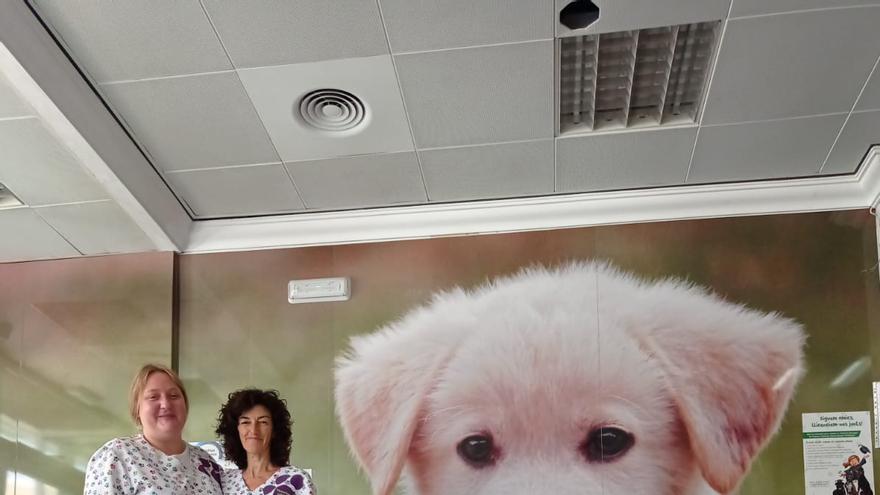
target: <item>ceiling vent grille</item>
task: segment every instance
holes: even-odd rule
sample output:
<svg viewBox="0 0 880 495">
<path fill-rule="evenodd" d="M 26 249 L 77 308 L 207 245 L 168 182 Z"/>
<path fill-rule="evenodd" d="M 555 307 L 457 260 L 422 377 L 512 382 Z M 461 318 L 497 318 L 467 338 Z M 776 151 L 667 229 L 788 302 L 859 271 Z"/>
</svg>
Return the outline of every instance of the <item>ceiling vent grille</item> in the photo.
<svg viewBox="0 0 880 495">
<path fill-rule="evenodd" d="M 366 114 L 366 110 L 364 105 L 358 97 L 346 91 L 335 89 L 321 89 L 309 93 L 301 98 L 299 106 L 299 113 L 305 123 L 319 130 L 336 132 L 349 130 L 363 124 Z"/>
<path fill-rule="evenodd" d="M 23 203 L 7 188 L 0 182 L 0 209 L 11 208 L 16 207 L 23 206 Z"/>
<path fill-rule="evenodd" d="M 604 130 L 679 124 L 695 122 L 712 57 L 720 21 L 563 38 L 559 40 L 559 134 L 576 133 Z"/>
</svg>

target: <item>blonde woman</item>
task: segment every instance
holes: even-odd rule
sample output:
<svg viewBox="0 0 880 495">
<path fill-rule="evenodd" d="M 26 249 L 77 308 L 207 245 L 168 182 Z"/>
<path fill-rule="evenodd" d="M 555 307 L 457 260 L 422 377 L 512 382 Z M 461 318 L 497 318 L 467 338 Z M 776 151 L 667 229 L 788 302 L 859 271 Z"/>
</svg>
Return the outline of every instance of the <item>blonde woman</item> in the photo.
<svg viewBox="0 0 880 495">
<path fill-rule="evenodd" d="M 129 396 L 129 406 L 132 419 L 141 431 L 140 435 L 113 439 L 100 448 L 89 461 L 86 472 L 84 495 L 173 495 L 184 494 L 221 495 L 220 468 L 206 452 L 185 442 L 182 437 L 189 406 L 185 389 L 177 374 L 169 368 L 161 365 L 149 364 L 142 367 L 133 380 Z"/>
</svg>

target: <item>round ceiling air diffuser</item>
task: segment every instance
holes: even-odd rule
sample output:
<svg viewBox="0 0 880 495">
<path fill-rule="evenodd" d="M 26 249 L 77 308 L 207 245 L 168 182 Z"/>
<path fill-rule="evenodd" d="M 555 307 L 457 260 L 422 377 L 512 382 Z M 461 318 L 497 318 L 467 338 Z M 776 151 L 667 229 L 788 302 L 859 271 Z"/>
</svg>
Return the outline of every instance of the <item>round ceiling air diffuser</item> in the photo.
<svg viewBox="0 0 880 495">
<path fill-rule="evenodd" d="M 299 112 L 301 117 L 306 124 L 317 129 L 328 131 L 344 131 L 352 129 L 363 123 L 366 115 L 366 108 L 359 98 L 348 92 L 336 89 L 320 89 L 308 93 L 301 98 L 299 105 Z"/>
</svg>

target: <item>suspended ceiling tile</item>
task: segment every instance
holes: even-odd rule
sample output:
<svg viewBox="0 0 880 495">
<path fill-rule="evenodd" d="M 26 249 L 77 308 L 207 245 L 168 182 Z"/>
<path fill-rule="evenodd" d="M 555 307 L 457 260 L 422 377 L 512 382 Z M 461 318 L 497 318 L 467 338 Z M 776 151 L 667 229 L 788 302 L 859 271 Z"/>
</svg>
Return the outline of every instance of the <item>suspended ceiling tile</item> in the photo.
<svg viewBox="0 0 880 495">
<path fill-rule="evenodd" d="M 877 67 L 869 80 L 858 100 L 855 110 L 859 111 L 868 110 L 880 110 L 880 66 Z"/>
<path fill-rule="evenodd" d="M 850 110 L 877 57 L 877 48 L 880 44 L 880 30 L 875 28 L 880 21 L 880 7 L 816 11 L 750 18 L 729 21 L 720 52 L 717 67 L 708 97 L 703 124 L 729 123 L 845 112 Z"/>
<path fill-rule="evenodd" d="M 440 2 L 433 0 L 381 0 L 382 11 L 393 52 L 423 51 L 490 44 L 536 40 L 553 38 L 553 0 L 510 0 L 501 2 L 480 0 L 448 0 Z"/>
<path fill-rule="evenodd" d="M 413 144 L 390 55 L 240 70 L 241 79 L 283 161 L 296 161 L 385 152 L 413 151 Z M 359 126 L 344 132 L 330 132 L 309 127 L 299 115 L 300 103 L 303 96 L 315 90 L 329 88 L 343 90 L 359 98 L 365 106 L 365 121 Z"/>
<path fill-rule="evenodd" d="M 37 213 L 81 252 L 87 255 L 149 251 L 157 249 L 144 233 L 118 205 L 111 201 L 96 202 L 36 208 Z"/>
<path fill-rule="evenodd" d="M 388 48 L 376 0 L 278 0 L 251 2 L 216 0 L 205 0 L 204 4 L 230 57 L 237 68 L 289 64 L 333 59 L 361 57 L 388 54 Z"/>
<path fill-rule="evenodd" d="M 552 138 L 547 140 L 428 150 L 420 153 L 422 167 L 430 201 L 449 201 L 541 195 L 554 193 L 554 146 Z"/>
<path fill-rule="evenodd" d="M 35 115 L 35 113 L 30 107 L 16 92 L 0 74 L 0 119 Z"/>
<path fill-rule="evenodd" d="M 105 85 L 101 87 L 109 98 L 112 106 L 117 110 L 157 165 L 166 171 L 235 165 L 278 162 L 278 157 L 254 108 L 235 72 L 223 73 Z"/>
<path fill-rule="evenodd" d="M 848 173 L 855 172 L 871 146 L 880 144 L 880 111 L 853 113 L 847 121 L 842 132 L 831 153 L 822 171 L 823 174 Z"/>
<path fill-rule="evenodd" d="M 382 154 L 290 163 L 285 163 L 302 195 L 308 209 L 334 209 L 397 205 L 427 202 L 415 152 L 402 153 Z"/>
<path fill-rule="evenodd" d="M 0 180 L 24 203 L 31 206 L 103 199 L 107 199 L 108 195 L 92 175 L 82 168 L 76 160 L 43 126 L 35 117 L 26 119 L 0 120 Z"/>
<path fill-rule="evenodd" d="M 557 139 L 557 190 L 561 192 L 608 190 L 680 184 L 684 183 L 696 135 L 696 127 L 652 130 L 562 138 Z"/>
<path fill-rule="evenodd" d="M 292 212 L 305 208 L 294 186 L 281 164 L 264 165 L 178 172 L 165 174 L 174 189 L 191 208 L 197 217 L 239 216 Z"/>
<path fill-rule="evenodd" d="M 9 233 L 14 233 L 14 235 L 3 235 L 0 239 L 0 262 L 70 257 L 80 256 L 78 252 L 30 208 L 17 208 L 13 209 L 0 210 L 0 232 Z"/>
<path fill-rule="evenodd" d="M 681 24 L 685 24 L 724 19 L 728 13 L 730 0 L 655 0 L 648 2 L 641 0 L 592 0 L 600 9 L 600 18 L 585 29 L 572 30 L 556 21 L 556 31 L 558 36 L 569 36 L 620 31 Z M 562 10 L 572 0 L 556 0 L 556 12 Z"/>
<path fill-rule="evenodd" d="M 831 6 L 836 7 L 843 7 L 865 5 L 875 5 L 880 4 L 877 0 L 835 0 L 832 4 L 826 0 L 733 0 L 731 11 L 731 17 L 750 16 L 807 10 L 816 9 L 826 9 Z"/>
<path fill-rule="evenodd" d="M 731 125 L 704 127 L 700 130 L 688 182 L 697 183 L 802 177 L 816 174 L 824 160 L 846 115 L 840 114 L 827 116 Z"/>
<path fill-rule="evenodd" d="M 198 1 L 162 0 L 79 0 L 75 1 L 57 0 L 34 0 L 41 15 L 61 37 L 75 59 L 98 82 L 128 80 L 225 70 L 232 68 L 224 51 Z"/>
<path fill-rule="evenodd" d="M 495 46 L 403 55 L 395 57 L 403 91 L 417 146 L 425 148 L 535 139 L 552 137 L 554 132 L 553 91 L 554 69 L 552 40 Z"/>
</svg>

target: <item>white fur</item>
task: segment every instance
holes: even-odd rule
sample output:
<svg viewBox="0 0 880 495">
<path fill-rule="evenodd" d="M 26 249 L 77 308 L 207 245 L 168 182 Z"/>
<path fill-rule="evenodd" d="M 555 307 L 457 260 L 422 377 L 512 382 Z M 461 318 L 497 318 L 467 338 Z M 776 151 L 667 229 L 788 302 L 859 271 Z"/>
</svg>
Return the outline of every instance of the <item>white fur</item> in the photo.
<svg viewBox="0 0 880 495">
<path fill-rule="evenodd" d="M 533 268 L 469 292 L 458 289 L 437 295 L 430 303 L 369 335 L 354 338 L 347 355 L 337 360 L 336 410 L 351 449 L 371 481 L 374 495 L 390 495 L 404 471 L 408 493 L 421 495 L 618 494 L 694 495 L 734 492 L 755 457 L 777 429 L 802 370 L 803 330 L 791 320 L 729 303 L 703 290 L 672 280 L 647 283 L 602 264 L 575 263 L 556 270 Z M 589 462 L 578 449 L 592 428 L 615 425 L 635 435 L 635 445 L 619 459 L 605 463 Z M 490 432 L 501 453 L 495 465 L 474 469 L 460 458 L 455 448 L 462 439 L 479 432 Z"/>
</svg>

